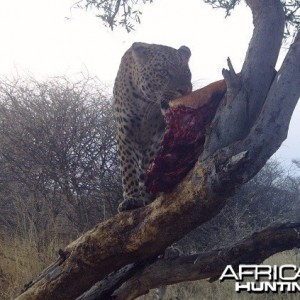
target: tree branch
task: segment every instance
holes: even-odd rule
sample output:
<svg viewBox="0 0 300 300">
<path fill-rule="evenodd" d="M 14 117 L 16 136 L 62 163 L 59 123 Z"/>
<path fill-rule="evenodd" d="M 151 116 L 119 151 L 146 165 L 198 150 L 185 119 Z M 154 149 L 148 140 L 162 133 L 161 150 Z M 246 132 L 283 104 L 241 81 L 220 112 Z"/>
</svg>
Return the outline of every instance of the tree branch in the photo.
<svg viewBox="0 0 300 300">
<path fill-rule="evenodd" d="M 232 265 L 234 269 L 240 264 L 259 264 L 272 255 L 276 253 L 300 247 L 300 223 L 288 223 L 286 224 L 279 224 L 273 225 L 244 239 L 236 244 L 228 247 L 198 254 L 186 256 L 181 256 L 174 259 L 158 259 L 153 263 L 141 269 L 117 290 L 112 294 L 118 299 L 126 300 L 133 299 L 147 293 L 150 289 L 164 285 L 174 284 L 180 282 L 212 278 L 213 281 L 219 278 L 227 265 Z M 87 300 L 85 297 L 80 300 Z M 97 296 L 102 296 L 99 292 Z M 92 300 L 97 298 L 89 298 Z"/>
<path fill-rule="evenodd" d="M 248 0 L 246 1 L 252 11 L 254 27 L 253 34 L 248 48 L 246 57 L 240 74 L 241 86 L 235 89 L 235 93 L 231 93 L 229 100 L 227 96 L 225 107 L 221 106 L 215 118 L 212 132 L 207 138 L 203 157 L 206 158 L 217 150 L 245 137 L 249 132 L 259 113 L 263 105 L 274 77 L 275 71 L 275 66 L 281 45 L 284 29 L 284 13 L 282 5 L 279 0 L 268 0 L 264 1 L 256 0 Z M 225 77 L 229 88 L 232 82 Z"/>
<path fill-rule="evenodd" d="M 220 155 L 231 156 L 237 153 L 248 150 L 249 152 L 249 159 L 245 166 L 248 172 L 248 176 L 244 177 L 242 181 L 245 182 L 249 180 L 249 177 L 253 177 L 257 172 L 266 162 L 272 154 L 276 152 L 287 136 L 289 124 L 294 110 L 300 96 L 300 31 L 298 31 L 294 41 L 289 50 L 284 61 L 271 86 L 263 107 L 261 112 L 256 122 L 247 137 L 243 140 L 233 144 L 226 148 L 220 150 L 214 155 Z"/>
</svg>

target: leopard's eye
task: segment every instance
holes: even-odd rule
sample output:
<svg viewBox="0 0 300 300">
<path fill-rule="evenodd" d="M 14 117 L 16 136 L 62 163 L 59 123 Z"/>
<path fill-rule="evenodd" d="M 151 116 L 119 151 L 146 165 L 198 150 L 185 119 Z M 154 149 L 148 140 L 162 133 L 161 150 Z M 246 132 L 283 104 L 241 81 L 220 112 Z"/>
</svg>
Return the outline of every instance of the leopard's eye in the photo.
<svg viewBox="0 0 300 300">
<path fill-rule="evenodd" d="M 157 71 L 160 76 L 168 76 L 169 74 L 169 72 L 165 69 L 158 69 Z"/>
</svg>

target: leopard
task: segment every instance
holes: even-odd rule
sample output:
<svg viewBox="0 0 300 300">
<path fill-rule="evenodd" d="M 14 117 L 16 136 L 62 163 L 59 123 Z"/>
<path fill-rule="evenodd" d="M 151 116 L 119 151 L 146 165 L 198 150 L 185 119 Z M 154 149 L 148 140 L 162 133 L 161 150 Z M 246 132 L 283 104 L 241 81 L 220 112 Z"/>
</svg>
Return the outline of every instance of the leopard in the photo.
<svg viewBox="0 0 300 300">
<path fill-rule="evenodd" d="M 119 204 L 118 211 L 120 212 L 146 206 L 154 200 L 156 195 L 151 195 L 146 191 L 145 180 L 147 169 L 157 154 L 162 140 L 165 127 L 164 115 L 169 105 L 170 101 L 192 92 L 191 74 L 189 63 L 191 52 L 187 46 L 182 46 L 177 49 L 164 45 L 135 42 L 123 55 L 115 81 L 113 91 L 113 104 L 117 126 L 117 141 L 123 192 L 123 201 Z"/>
</svg>

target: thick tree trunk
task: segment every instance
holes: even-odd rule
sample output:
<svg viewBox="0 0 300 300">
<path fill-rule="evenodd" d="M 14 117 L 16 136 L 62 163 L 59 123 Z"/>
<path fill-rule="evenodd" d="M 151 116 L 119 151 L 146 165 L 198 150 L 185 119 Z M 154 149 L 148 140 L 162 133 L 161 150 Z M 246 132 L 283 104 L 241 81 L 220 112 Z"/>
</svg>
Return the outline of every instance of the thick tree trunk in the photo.
<svg viewBox="0 0 300 300">
<path fill-rule="evenodd" d="M 215 216 L 222 208 L 235 189 L 249 180 L 259 171 L 268 159 L 279 147 L 286 137 L 291 116 L 300 95 L 300 34 L 298 33 L 290 49 L 282 66 L 275 77 L 275 65 L 282 39 L 284 23 L 284 15 L 280 0 L 246 0 L 253 13 L 255 27 L 243 68 L 239 77 L 234 73 L 233 69 L 223 71 L 228 89 L 227 97 L 219 109 L 206 141 L 204 152 L 200 155 L 199 160 L 182 182 L 170 193 L 160 197 L 150 205 L 144 208 L 122 213 L 100 224 L 69 245 L 61 252 L 59 260 L 42 273 L 37 280 L 28 285 L 26 290 L 17 299 L 21 300 L 30 299 L 40 300 L 55 299 L 75 299 L 97 282 L 102 280 L 109 274 L 129 264 L 142 264 L 156 257 L 174 242 L 180 239 L 190 231 Z"/>
</svg>

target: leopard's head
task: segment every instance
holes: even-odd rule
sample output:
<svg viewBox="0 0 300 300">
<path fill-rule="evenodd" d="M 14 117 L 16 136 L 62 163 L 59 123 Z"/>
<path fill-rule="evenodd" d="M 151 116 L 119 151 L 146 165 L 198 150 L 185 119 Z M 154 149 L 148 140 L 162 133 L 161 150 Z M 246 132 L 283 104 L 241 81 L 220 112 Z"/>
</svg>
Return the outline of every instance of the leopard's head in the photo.
<svg viewBox="0 0 300 300">
<path fill-rule="evenodd" d="M 192 89 L 191 78 L 191 73 L 188 64 L 191 53 L 190 49 L 185 46 L 181 46 L 178 50 L 173 48 L 161 45 L 141 43 L 134 43 L 131 48 L 134 61 L 134 66 L 133 75 L 140 94 L 147 99 L 160 105 L 164 109 L 165 109 L 169 101 L 189 93 Z"/>
</svg>

